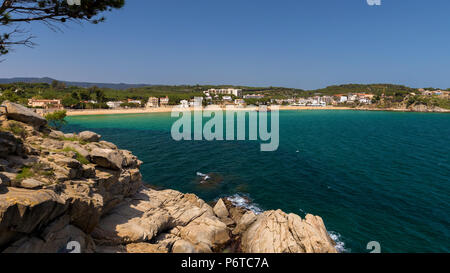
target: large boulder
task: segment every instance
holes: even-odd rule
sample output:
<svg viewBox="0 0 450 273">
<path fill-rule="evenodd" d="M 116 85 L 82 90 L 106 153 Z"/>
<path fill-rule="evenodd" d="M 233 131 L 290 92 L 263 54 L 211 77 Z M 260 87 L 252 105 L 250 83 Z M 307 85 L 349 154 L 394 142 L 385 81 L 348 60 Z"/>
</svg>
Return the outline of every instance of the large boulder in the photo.
<svg viewBox="0 0 450 273">
<path fill-rule="evenodd" d="M 28 234 L 45 226 L 53 220 L 64 213 L 68 209 L 65 203 L 53 190 L 30 190 L 11 187 L 7 188 L 7 192 L 0 194 L 0 248 L 2 248 L 2 244 L 9 243 L 5 238 L 12 238 L 12 235 L 17 233 L 22 234 Z"/>
<path fill-rule="evenodd" d="M 318 216 L 308 215 L 302 220 L 299 215 L 292 214 L 287 214 L 279 210 L 275 211 L 267 211 L 259 215 L 256 220 L 246 231 L 242 236 L 242 240 L 241 244 L 242 250 L 246 253 L 337 253 L 334 243 L 328 234 L 322 219 Z"/>
<path fill-rule="evenodd" d="M 124 158 L 123 157 L 118 151 L 110 149 L 106 149 L 96 148 L 90 152 L 90 161 L 102 167 L 109 169 L 118 170 L 122 168 L 124 162 Z"/>
<path fill-rule="evenodd" d="M 84 131 L 80 133 L 79 134 L 79 138 L 84 141 L 91 142 L 98 142 L 100 140 L 101 136 L 93 132 L 89 131 Z"/>
<path fill-rule="evenodd" d="M 220 218 L 225 218 L 229 216 L 229 213 L 225 204 L 222 199 L 219 199 L 215 206 L 214 207 L 214 213 Z"/>
<path fill-rule="evenodd" d="M 2 103 L 7 107 L 7 111 L 6 116 L 10 119 L 22 122 L 31 125 L 35 127 L 40 127 L 47 124 L 47 123 L 46 119 L 37 114 L 30 109 L 24 106 L 14 103 L 7 101 L 6 101 Z"/>
<path fill-rule="evenodd" d="M 18 187 L 28 189 L 36 189 L 41 188 L 46 184 L 42 182 L 32 178 L 30 178 L 19 182 L 19 183 Z"/>
<path fill-rule="evenodd" d="M 90 236 L 86 234 L 75 226 L 69 224 L 70 220 L 69 216 L 63 216 L 52 223 L 47 227 L 44 230 L 39 236 L 31 237 L 26 236 L 17 241 L 7 248 L 3 253 L 77 253 L 94 252 L 94 244 Z"/>
<path fill-rule="evenodd" d="M 114 245 L 135 244 L 152 242 L 158 245 L 160 249 L 171 249 L 174 245 L 176 252 L 211 252 L 215 249 L 227 243 L 230 239 L 227 227 L 214 214 L 210 206 L 194 195 L 184 194 L 171 190 L 159 191 L 143 188 L 130 199 L 117 206 L 102 219 L 92 235 L 98 245 Z M 186 241 L 175 244 L 179 240 Z M 170 230 L 170 234 L 163 233 Z"/>
</svg>

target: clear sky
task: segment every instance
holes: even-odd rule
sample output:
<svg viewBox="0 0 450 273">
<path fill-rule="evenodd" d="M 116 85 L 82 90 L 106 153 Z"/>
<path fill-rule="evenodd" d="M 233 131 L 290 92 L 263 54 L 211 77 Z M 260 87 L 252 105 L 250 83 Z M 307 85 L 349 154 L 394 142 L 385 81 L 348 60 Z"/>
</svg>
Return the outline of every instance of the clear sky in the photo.
<svg viewBox="0 0 450 273">
<path fill-rule="evenodd" d="M 382 0 L 382 6 L 369 6 L 365 0 L 127 0 L 124 9 L 107 14 L 107 21 L 99 25 L 83 24 L 72 24 L 61 33 L 52 31 L 40 24 L 26 25 L 37 37 L 38 46 L 32 49 L 19 47 L 0 64 L 0 78 L 13 77 L 51 77 L 61 80 L 73 81 L 142 83 L 157 84 L 238 84 L 254 86 L 280 86 L 312 89 L 334 84 L 355 83 L 395 83 L 408 85 L 412 87 L 450 87 L 450 0 Z"/>
</svg>

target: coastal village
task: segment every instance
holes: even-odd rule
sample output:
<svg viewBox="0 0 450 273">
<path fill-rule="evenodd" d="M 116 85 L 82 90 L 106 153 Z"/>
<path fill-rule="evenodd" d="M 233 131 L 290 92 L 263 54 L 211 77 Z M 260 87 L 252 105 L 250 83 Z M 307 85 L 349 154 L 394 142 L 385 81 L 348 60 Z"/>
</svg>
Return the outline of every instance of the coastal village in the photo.
<svg viewBox="0 0 450 273">
<path fill-rule="evenodd" d="M 171 104 L 169 96 L 159 97 L 149 97 L 147 101 L 135 99 L 128 99 L 120 101 L 107 101 L 106 106 L 111 109 L 145 108 L 149 109 L 156 108 L 163 108 L 178 105 L 184 108 L 211 105 L 220 105 L 222 106 L 233 105 L 237 107 L 244 107 L 248 105 L 257 105 L 262 104 L 301 107 L 318 107 L 341 106 L 351 106 L 355 105 L 362 106 L 368 106 L 376 103 L 382 99 L 394 99 L 394 96 L 387 96 L 383 94 L 377 98 L 377 95 L 368 93 L 349 93 L 330 95 L 315 94 L 314 96 L 297 98 L 296 97 L 273 99 L 266 99 L 266 95 L 258 93 L 248 94 L 244 95 L 242 89 L 226 88 L 228 89 L 210 89 L 203 91 L 203 95 L 200 100 L 193 97 L 190 100 L 184 99 Z M 32 108 L 53 109 L 65 109 L 60 99 L 37 99 L 33 98 L 28 100 L 27 106 Z M 416 93 L 412 92 L 408 95 L 413 96 L 418 95 L 446 99 L 450 99 L 450 91 L 418 89 Z M 88 101 L 80 101 L 80 103 L 89 104 L 99 104 L 94 100 Z"/>
<path fill-rule="evenodd" d="M 50 83 L 22 83 L 0 84 L 0 101 L 12 101 L 34 109 L 39 113 L 45 113 L 64 109 L 70 112 L 78 112 L 86 110 L 117 110 L 124 111 L 128 110 L 154 112 L 169 111 L 176 106 L 188 109 L 196 107 L 212 105 L 224 108 L 230 106 L 241 108 L 264 105 L 271 106 L 279 106 L 283 109 L 336 109 L 387 110 L 431 112 L 445 112 L 450 110 L 450 89 L 426 88 L 417 89 L 399 85 L 385 84 L 350 84 L 335 86 L 314 90 L 307 90 L 277 87 L 214 86 L 187 85 L 177 86 L 148 86 L 135 88 L 115 89 L 107 87 L 69 85 L 64 82 L 54 81 Z"/>
</svg>

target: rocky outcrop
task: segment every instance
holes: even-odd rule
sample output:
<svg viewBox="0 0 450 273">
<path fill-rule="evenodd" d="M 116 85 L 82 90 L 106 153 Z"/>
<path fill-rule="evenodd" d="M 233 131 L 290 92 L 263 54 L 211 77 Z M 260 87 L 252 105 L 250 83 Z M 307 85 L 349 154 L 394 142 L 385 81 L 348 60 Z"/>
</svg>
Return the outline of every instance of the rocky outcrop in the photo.
<svg viewBox="0 0 450 273">
<path fill-rule="evenodd" d="M 18 114 L 0 118 L 1 125 L 0 138 L 0 209 L 0 252 L 11 253 L 35 252 L 46 253 L 79 251 L 83 252 L 116 253 L 203 253 L 229 251 L 258 252 L 335 252 L 333 242 L 328 235 L 321 217 L 308 215 L 304 220 L 293 214 L 286 214 L 281 211 L 269 211 L 258 215 L 245 209 L 234 206 L 225 199 L 221 199 L 212 207 L 193 194 L 185 194 L 172 190 L 154 190 L 143 185 L 139 169 L 142 163 L 131 152 L 118 149 L 116 145 L 100 140 L 100 136 L 91 132 L 70 135 L 48 129 L 42 130 L 43 123 L 37 117 L 18 107 Z M 11 119 L 15 119 L 21 129 L 8 131 Z"/>
<path fill-rule="evenodd" d="M 298 215 L 292 214 L 287 214 L 279 210 L 275 211 L 267 211 L 256 217 L 255 222 L 249 225 L 242 235 L 242 248 L 244 252 L 253 253 L 337 253 L 333 242 L 327 232 L 323 221 L 319 216 L 307 215 L 305 219 L 301 219 Z"/>
<path fill-rule="evenodd" d="M 89 131 L 86 131 L 79 133 L 79 138 L 84 141 L 93 142 L 98 142 L 100 140 L 101 136 L 93 132 Z"/>
<path fill-rule="evenodd" d="M 11 119 L 25 123 L 33 126 L 38 127 L 45 125 L 47 123 L 46 119 L 37 114 L 30 109 L 21 105 L 7 101 L 4 101 L 2 104 L 7 107 L 7 111 L 6 116 Z"/>
</svg>

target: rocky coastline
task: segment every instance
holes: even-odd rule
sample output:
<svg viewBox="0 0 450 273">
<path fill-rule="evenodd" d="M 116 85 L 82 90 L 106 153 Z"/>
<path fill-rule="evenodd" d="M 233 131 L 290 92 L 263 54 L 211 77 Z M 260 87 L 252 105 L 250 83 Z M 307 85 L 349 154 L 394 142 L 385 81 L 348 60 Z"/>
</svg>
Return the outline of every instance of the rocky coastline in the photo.
<svg viewBox="0 0 450 273">
<path fill-rule="evenodd" d="M 8 112 L 0 116 L 0 253 L 66 253 L 72 251 L 71 244 L 75 243 L 83 253 L 190 253 L 233 252 L 256 253 L 336 253 L 335 244 L 329 235 L 322 219 L 318 216 L 308 215 L 303 219 L 299 215 L 285 213 L 281 210 L 267 211 L 259 214 L 233 205 L 228 199 L 220 199 L 212 206 L 192 194 L 185 194 L 172 190 L 157 190 L 144 185 L 139 168 L 142 162 L 129 151 L 121 150 L 112 143 L 101 140 L 101 136 L 93 132 L 82 132 L 78 134 L 67 134 L 47 128 L 45 119 L 23 106 L 4 101 Z"/>
</svg>

